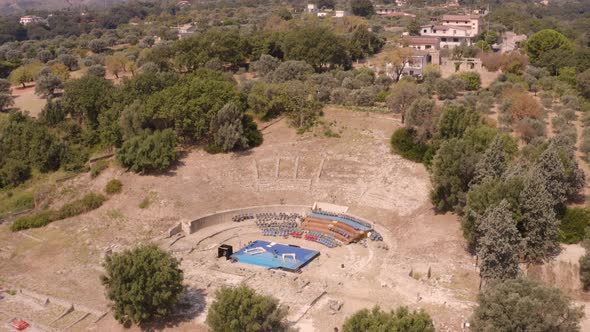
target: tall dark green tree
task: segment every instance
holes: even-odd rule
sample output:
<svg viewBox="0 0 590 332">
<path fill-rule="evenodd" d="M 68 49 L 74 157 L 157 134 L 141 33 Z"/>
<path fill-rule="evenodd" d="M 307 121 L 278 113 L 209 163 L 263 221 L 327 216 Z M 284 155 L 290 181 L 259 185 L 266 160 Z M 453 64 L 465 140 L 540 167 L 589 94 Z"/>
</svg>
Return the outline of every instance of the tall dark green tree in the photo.
<svg viewBox="0 0 590 332">
<path fill-rule="evenodd" d="M 506 200 L 502 200 L 499 205 L 489 208 L 486 212 L 481 223 L 478 225 L 479 233 L 483 235 L 479 240 L 477 251 L 480 262 L 480 276 L 485 280 L 503 280 L 516 278 L 519 271 L 519 259 L 518 255 L 521 238 L 511 213 L 509 204 Z"/>
<path fill-rule="evenodd" d="M 559 246 L 558 238 L 559 230 L 559 221 L 556 217 L 554 209 L 553 200 L 550 194 L 546 189 L 546 185 L 544 177 L 537 173 L 532 172 L 526 179 L 519 199 L 520 207 L 520 223 L 519 227 L 522 231 L 522 256 L 526 261 L 538 263 L 543 261 L 555 253 Z"/>
<path fill-rule="evenodd" d="M 500 135 L 497 135 L 482 157 L 478 162 L 476 166 L 474 178 L 471 185 L 482 182 L 485 178 L 496 179 L 500 178 L 507 168 L 507 163 L 509 158 L 505 150 L 505 145 Z"/>
</svg>

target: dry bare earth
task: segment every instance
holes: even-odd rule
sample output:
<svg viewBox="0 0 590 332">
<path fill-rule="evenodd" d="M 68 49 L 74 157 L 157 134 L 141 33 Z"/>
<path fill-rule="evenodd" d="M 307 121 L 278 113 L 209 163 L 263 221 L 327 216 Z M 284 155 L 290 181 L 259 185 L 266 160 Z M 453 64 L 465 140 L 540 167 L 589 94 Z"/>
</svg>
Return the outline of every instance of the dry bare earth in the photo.
<svg viewBox="0 0 590 332">
<path fill-rule="evenodd" d="M 18 87 L 12 87 L 12 93 L 14 97 L 14 107 L 19 108 L 23 112 L 28 112 L 30 116 L 36 117 L 40 114 L 47 101 L 39 96 L 35 94 L 35 85 L 30 83 L 26 88 Z"/>
<path fill-rule="evenodd" d="M 309 205 L 316 201 L 326 201 L 349 206 L 351 213 L 376 222 L 385 237 L 386 251 L 373 242 L 366 248 L 356 245 L 335 249 L 319 248 L 323 256 L 316 265 L 311 265 L 299 276 L 314 289 L 324 289 L 328 293 L 298 321 L 302 330 L 326 331 L 340 325 L 348 315 L 361 308 L 378 304 L 387 309 L 403 304 L 415 308 L 426 308 L 432 315 L 439 329 L 458 330 L 462 321 L 470 314 L 477 292 L 478 280 L 472 258 L 466 253 L 457 218 L 451 215 L 435 215 L 428 200 L 429 176 L 423 166 L 389 153 L 388 139 L 400 122 L 390 116 L 331 109 L 326 111 L 325 122 L 334 122 L 332 130 L 341 134 L 341 138 L 327 138 L 320 132 L 297 135 L 283 120 L 264 130 L 265 144 L 246 153 L 210 155 L 200 150 L 189 153 L 178 167 L 165 175 L 141 176 L 111 168 L 95 179 L 83 174 L 62 184 L 52 205 L 58 205 L 87 191 L 101 191 L 108 180 L 117 177 L 124 183 L 123 193 L 111 199 L 100 209 L 79 217 L 56 222 L 44 228 L 11 234 L 7 225 L 0 225 L 0 280 L 11 287 L 17 286 L 84 305 L 97 311 L 106 310 L 107 304 L 99 281 L 101 257 L 108 247 L 117 250 L 156 238 L 175 223 L 219 210 L 279 203 Z M 187 282 L 210 302 L 216 287 L 238 281 L 241 276 L 229 277 L 231 269 L 214 272 L 216 261 L 213 250 L 204 250 L 203 255 L 183 256 L 183 268 L 187 269 Z M 256 270 L 249 284 L 293 305 L 289 318 L 304 312 L 305 301 L 290 297 L 296 291 L 287 287 L 261 287 L 260 280 L 277 280 L 277 286 L 294 276 L 281 277 L 264 270 Z M 30 319 L 27 305 L 8 308 L 0 299 L 0 311 Z M 97 324 L 85 325 L 97 330 L 114 330 L 120 327 L 107 317 Z M 176 329 L 190 329 L 204 320 L 206 311 L 199 311 L 193 322 L 182 322 Z M 344 305 L 338 313 L 331 314 L 326 306 L 329 300 L 343 301 Z M 148 208 L 140 209 L 138 205 L 146 196 L 152 201 Z M 258 237 L 253 229 L 245 230 L 242 239 Z M 409 277 L 410 269 L 422 275 L 421 280 Z M 426 274 L 430 266 L 433 277 L 427 281 Z"/>
</svg>

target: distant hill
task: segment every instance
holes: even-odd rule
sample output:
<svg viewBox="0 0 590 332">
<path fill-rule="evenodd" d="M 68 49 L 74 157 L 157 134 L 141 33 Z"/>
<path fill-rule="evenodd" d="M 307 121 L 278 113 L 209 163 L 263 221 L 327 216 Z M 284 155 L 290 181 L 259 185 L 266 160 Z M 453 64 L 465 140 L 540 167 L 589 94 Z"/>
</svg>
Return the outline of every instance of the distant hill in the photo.
<svg viewBox="0 0 590 332">
<path fill-rule="evenodd" d="M 107 6 L 128 1 L 126 0 L 0 0 L 0 13 L 7 14 L 23 12 L 27 10 L 51 10 L 67 8 L 81 8 L 88 7 Z"/>
</svg>

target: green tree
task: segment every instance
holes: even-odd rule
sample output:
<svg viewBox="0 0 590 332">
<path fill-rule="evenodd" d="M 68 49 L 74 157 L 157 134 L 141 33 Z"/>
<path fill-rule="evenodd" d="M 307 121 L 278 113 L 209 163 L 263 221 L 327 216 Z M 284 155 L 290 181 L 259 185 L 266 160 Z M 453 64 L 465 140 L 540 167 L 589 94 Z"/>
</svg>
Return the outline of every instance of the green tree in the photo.
<svg viewBox="0 0 590 332">
<path fill-rule="evenodd" d="M 553 199 L 550 194 L 546 189 L 546 185 L 544 177 L 538 173 L 532 172 L 526 179 L 519 199 L 520 203 L 520 229 L 522 229 L 522 249 L 521 253 L 525 261 L 529 262 L 540 263 L 555 253 L 559 246 L 558 240 L 559 224 L 554 211 Z"/>
<path fill-rule="evenodd" d="M 455 99 L 457 96 L 457 89 L 453 83 L 448 79 L 439 79 L 435 85 L 436 94 L 437 94 L 439 100 L 448 100 Z"/>
<path fill-rule="evenodd" d="M 568 188 L 566 187 L 568 183 L 568 175 L 560 157 L 559 151 L 555 145 L 551 144 L 540 156 L 534 167 L 534 172 L 539 174 L 545 178 L 546 188 L 551 195 L 553 200 L 553 205 L 556 206 L 560 205 L 566 202 L 568 198 Z"/>
<path fill-rule="evenodd" d="M 14 98 L 10 93 L 0 92 L 0 112 L 1 112 L 5 110 L 9 107 L 13 105 L 14 105 Z"/>
<path fill-rule="evenodd" d="M 185 289 L 183 285 L 183 273 L 179 266 L 179 262 L 172 256 L 155 245 L 142 245 L 138 247 L 108 256 L 104 262 L 105 274 L 101 278 L 102 283 L 105 287 L 107 292 L 107 298 L 113 302 L 113 310 L 116 319 L 123 323 L 131 323 L 139 324 L 153 320 L 165 318 L 172 313 L 174 307 L 179 301 Z"/>
<path fill-rule="evenodd" d="M 424 141 L 430 138 L 434 129 L 434 113 L 435 101 L 429 98 L 422 97 L 415 100 L 410 106 L 406 113 L 406 117 L 405 122 L 406 126 L 414 127 L 417 130 L 421 140 Z"/>
<path fill-rule="evenodd" d="M 58 76 L 57 76 L 50 71 L 49 68 L 46 68 L 37 76 L 35 88 L 35 93 L 38 95 L 44 96 L 50 99 L 55 95 L 55 90 L 63 88 L 63 83 Z"/>
<path fill-rule="evenodd" d="M 41 63 L 32 63 L 25 65 L 19 67 L 13 71 L 11 73 L 9 77 L 10 82 L 14 85 L 20 85 L 24 88 L 26 87 L 26 83 L 32 82 L 38 74 L 41 69 Z"/>
<path fill-rule="evenodd" d="M 503 280 L 516 278 L 519 270 L 519 263 L 518 252 L 521 238 L 512 215 L 508 201 L 502 200 L 498 206 L 488 208 L 479 227 L 478 232 L 483 235 L 479 240 L 477 252 L 480 262 L 480 276 L 485 280 Z"/>
<path fill-rule="evenodd" d="M 351 59 L 347 51 L 344 39 L 338 36 L 330 29 L 326 27 L 318 25 L 310 25 L 294 29 L 292 29 L 285 34 L 283 44 L 283 48 L 286 60 L 299 60 L 304 61 L 311 65 L 317 72 L 320 72 L 338 67 L 345 69 L 349 69 L 352 64 Z"/>
<path fill-rule="evenodd" d="M 383 311 L 376 305 L 372 310 L 362 309 L 351 316 L 347 318 L 342 328 L 343 332 L 355 332 L 360 331 L 369 332 L 392 331 L 417 332 L 434 332 L 435 330 L 433 322 L 429 314 L 425 310 L 415 311 L 411 311 L 406 307 L 400 307 L 396 310 L 388 312 Z"/>
<path fill-rule="evenodd" d="M 351 0 L 350 3 L 351 11 L 353 15 L 364 17 L 372 16 L 375 12 L 375 10 L 371 1 L 369 0 Z"/>
<path fill-rule="evenodd" d="M 105 41 L 101 39 L 95 39 L 90 41 L 89 41 L 87 47 L 94 53 L 101 53 L 107 50 L 107 45 Z"/>
<path fill-rule="evenodd" d="M 248 148 L 248 141 L 244 134 L 244 129 L 242 123 L 242 112 L 234 103 L 229 103 L 223 106 L 212 121 L 210 127 L 213 132 L 213 138 L 214 144 L 224 152 L 230 151 L 236 148 Z"/>
<path fill-rule="evenodd" d="M 0 167 L 0 188 L 16 186 L 24 182 L 31 177 L 31 167 L 21 160 L 8 160 L 5 164 Z"/>
<path fill-rule="evenodd" d="M 369 30 L 368 26 L 360 25 L 356 27 L 349 39 L 349 51 L 352 57 L 352 60 L 364 59 L 367 56 L 373 55 L 381 50 L 385 43 L 385 41 L 376 34 Z"/>
<path fill-rule="evenodd" d="M 406 28 L 410 36 L 420 36 L 420 32 L 421 28 L 420 23 L 417 21 L 419 20 L 414 19 L 409 22 Z"/>
<path fill-rule="evenodd" d="M 471 185 L 482 182 L 486 179 L 497 179 L 501 177 L 507 169 L 509 160 L 511 156 L 511 152 L 513 153 L 517 148 L 515 142 L 509 138 L 505 139 L 502 135 L 497 135 L 476 165 L 475 175 Z"/>
<path fill-rule="evenodd" d="M 461 222 L 464 237 L 467 241 L 468 245 L 471 250 L 476 251 L 481 235 L 479 226 L 483 221 L 486 210 L 491 206 L 497 206 L 502 200 L 506 200 L 510 203 L 511 211 L 515 212 L 518 210 L 520 193 L 522 190 L 524 180 L 518 176 L 510 176 L 505 179 L 484 178 L 482 182 L 471 186 L 466 196 L 466 203 Z"/>
<path fill-rule="evenodd" d="M 103 78 L 92 75 L 86 75 L 80 78 L 68 81 L 64 86 L 63 105 L 67 112 L 75 119 L 92 129 L 96 129 L 98 125 L 98 118 L 101 112 L 109 108 L 112 102 L 115 90 L 113 84 L 109 81 Z"/>
<path fill-rule="evenodd" d="M 478 305 L 471 318 L 471 328 L 474 332 L 493 331 L 547 331 L 574 332 L 580 330 L 579 322 L 584 316 L 583 308 L 577 306 L 557 288 L 547 288 L 530 281 L 517 279 L 498 283 L 487 289 L 478 296 Z"/>
<path fill-rule="evenodd" d="M 155 171 L 165 171 L 177 161 L 178 156 L 176 150 L 176 135 L 170 128 L 162 131 L 156 131 L 151 135 L 147 130 L 139 136 L 134 137 L 123 143 L 122 147 L 117 152 L 117 157 L 121 164 L 129 168 L 131 171 L 145 173 Z"/>
<path fill-rule="evenodd" d="M 409 81 L 401 81 L 392 86 L 391 91 L 389 95 L 386 100 L 386 104 L 389 110 L 393 111 L 392 112 L 401 114 L 402 120 L 402 125 L 405 121 L 406 112 L 412 104 L 419 96 L 419 91 L 416 83 Z"/>
<path fill-rule="evenodd" d="M 220 73 L 207 70 L 202 70 L 184 78 L 178 83 L 153 94 L 147 98 L 145 109 L 142 116 L 147 127 L 161 130 L 169 128 L 173 129 L 182 140 L 189 142 L 194 142 L 209 138 L 210 126 L 212 120 L 223 106 L 231 102 L 242 109 L 244 102 L 244 95 L 237 89 L 235 80 L 224 76 Z"/>
<path fill-rule="evenodd" d="M 479 157 L 477 153 L 462 139 L 453 138 L 442 142 L 432 162 L 432 180 L 433 188 L 431 192 L 431 200 L 435 207 L 440 211 L 460 211 L 464 205 L 465 201 L 465 196 L 469 188 L 469 185 L 475 173 L 475 166 Z"/>
<path fill-rule="evenodd" d="M 479 124 L 481 120 L 479 115 L 474 111 L 462 106 L 454 104 L 448 104 L 443 107 L 437 125 L 437 131 L 436 135 L 438 140 L 439 139 L 462 138 L 467 129 L 468 128 Z"/>
<path fill-rule="evenodd" d="M 207 323 L 210 329 L 214 332 L 236 331 L 251 332 L 271 332 L 288 331 L 285 322 L 286 312 L 275 298 L 257 294 L 253 289 L 243 285 L 235 288 L 231 288 L 223 287 L 216 292 L 216 298 L 209 309 L 207 317 Z"/>
<path fill-rule="evenodd" d="M 303 61 L 288 60 L 279 64 L 278 67 L 267 76 L 268 80 L 275 83 L 281 83 L 292 80 L 299 80 L 303 81 L 315 71 L 310 65 Z"/>
<path fill-rule="evenodd" d="M 263 77 L 267 75 L 277 69 L 281 63 L 279 59 L 267 54 L 262 54 L 258 60 L 254 62 L 250 65 L 250 69 L 256 72 L 257 75 Z"/>
<path fill-rule="evenodd" d="M 481 79 L 479 73 L 473 72 L 464 72 L 466 73 L 461 73 L 459 77 L 463 81 L 465 89 L 465 90 L 470 91 L 478 91 L 481 85 Z"/>
<path fill-rule="evenodd" d="M 554 30 L 548 29 L 544 29 L 533 34 L 526 42 L 526 50 L 532 62 L 535 63 L 544 53 L 555 49 L 559 49 L 569 51 L 574 51 L 570 41 L 562 34 Z"/>
</svg>

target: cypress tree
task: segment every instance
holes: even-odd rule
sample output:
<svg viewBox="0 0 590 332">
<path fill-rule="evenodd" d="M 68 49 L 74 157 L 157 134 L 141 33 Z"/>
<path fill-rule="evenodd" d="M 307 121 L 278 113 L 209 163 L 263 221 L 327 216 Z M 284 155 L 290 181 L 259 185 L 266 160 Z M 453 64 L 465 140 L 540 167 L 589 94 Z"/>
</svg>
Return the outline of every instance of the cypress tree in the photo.
<svg viewBox="0 0 590 332">
<path fill-rule="evenodd" d="M 525 181 L 524 187 L 519 197 L 521 213 L 520 226 L 523 238 L 522 241 L 522 253 L 526 261 L 531 262 L 541 262 L 559 247 L 558 239 L 559 225 L 559 221 L 556 217 L 553 207 L 553 201 L 551 195 L 546 189 L 545 179 L 539 174 L 535 172 L 531 172 Z"/>
<path fill-rule="evenodd" d="M 488 209 L 479 227 L 479 232 L 482 236 L 479 241 L 477 251 L 480 261 L 480 276 L 486 280 L 503 280 L 516 278 L 518 274 L 519 268 L 518 251 L 521 238 L 509 208 L 509 202 L 503 199 L 497 206 Z"/>
</svg>

